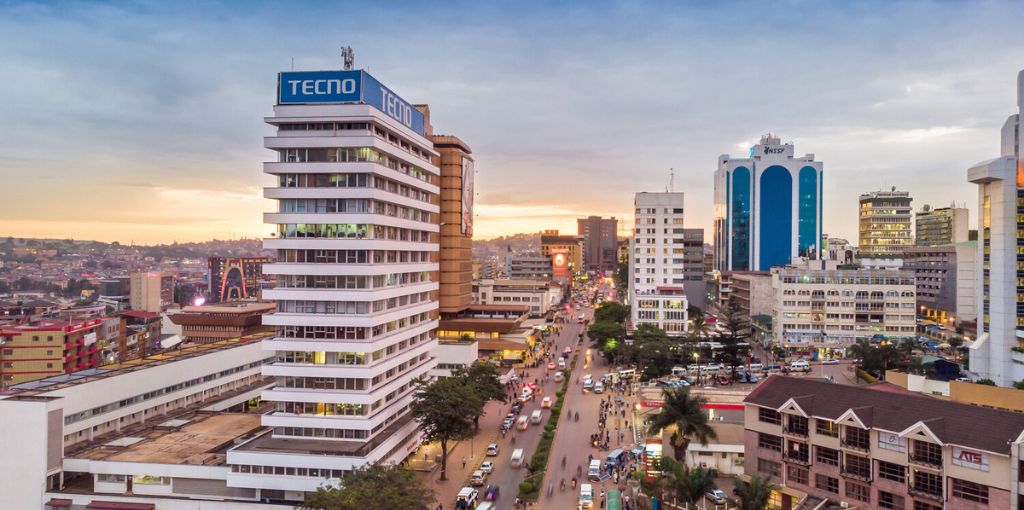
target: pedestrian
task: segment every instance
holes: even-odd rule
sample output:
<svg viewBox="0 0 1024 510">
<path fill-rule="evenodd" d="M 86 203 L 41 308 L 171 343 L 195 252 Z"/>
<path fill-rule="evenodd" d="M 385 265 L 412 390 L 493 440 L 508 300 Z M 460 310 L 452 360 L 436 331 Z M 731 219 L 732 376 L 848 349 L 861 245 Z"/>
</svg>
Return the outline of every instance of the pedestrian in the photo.
<svg viewBox="0 0 1024 510">
<path fill-rule="evenodd" d="M 465 469 L 467 462 L 467 460 L 464 456 L 462 459 L 462 468 Z"/>
</svg>

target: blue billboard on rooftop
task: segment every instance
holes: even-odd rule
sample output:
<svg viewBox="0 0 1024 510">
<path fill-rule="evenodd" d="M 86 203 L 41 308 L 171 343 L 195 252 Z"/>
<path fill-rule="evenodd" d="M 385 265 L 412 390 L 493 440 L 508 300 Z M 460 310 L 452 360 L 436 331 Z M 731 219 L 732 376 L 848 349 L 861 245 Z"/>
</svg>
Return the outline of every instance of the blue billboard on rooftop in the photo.
<svg viewBox="0 0 1024 510">
<path fill-rule="evenodd" d="M 301 104 L 341 104 L 360 103 L 372 106 L 419 134 L 424 135 L 424 118 L 422 113 L 363 70 L 339 70 L 337 71 L 304 71 L 279 73 L 278 105 Z"/>
</svg>

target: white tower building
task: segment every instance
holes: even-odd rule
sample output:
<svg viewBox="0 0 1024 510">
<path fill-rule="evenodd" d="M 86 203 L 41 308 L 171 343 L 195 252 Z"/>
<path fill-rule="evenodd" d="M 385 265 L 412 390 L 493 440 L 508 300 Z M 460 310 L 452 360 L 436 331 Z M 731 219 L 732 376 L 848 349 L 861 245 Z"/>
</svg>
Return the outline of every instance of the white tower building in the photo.
<svg viewBox="0 0 1024 510">
<path fill-rule="evenodd" d="M 982 377 L 991 379 L 1000 386 L 1007 386 L 1024 379 L 1024 257 L 1020 245 L 1024 240 L 1024 181 L 1024 143 L 1020 135 L 1020 118 L 1024 111 L 1024 71 L 1020 71 L 1017 82 L 1018 113 L 1008 117 L 1001 131 L 1001 157 L 975 164 L 968 171 L 968 180 L 978 185 L 979 201 L 979 235 L 977 265 L 977 290 L 978 336 L 971 346 L 969 360 L 970 369 Z"/>
<path fill-rule="evenodd" d="M 263 265 L 263 273 L 276 275 L 278 287 L 264 291 L 264 298 L 277 301 L 277 313 L 264 317 L 264 324 L 276 326 L 276 336 L 263 342 L 264 349 L 278 354 L 275 362 L 264 367 L 263 374 L 276 377 L 278 385 L 261 396 L 277 406 L 261 420 L 273 431 L 228 451 L 228 462 L 236 467 L 227 480 L 230 486 L 261 489 L 261 497 L 296 499 L 327 481 L 337 483 L 342 473 L 368 463 L 402 461 L 419 441 L 419 432 L 409 410 L 415 378 L 424 377 L 436 363 L 430 352 L 436 347 L 438 272 L 439 169 L 429 159 L 437 155 L 425 135 L 423 115 L 364 71 L 281 72 L 275 115 L 264 120 L 278 131 L 265 139 L 265 147 L 275 152 L 273 160 L 264 164 L 264 172 L 275 176 L 276 186 L 265 189 L 265 197 L 276 200 L 276 210 L 265 214 L 265 222 L 275 226 L 275 234 L 264 242 L 264 248 L 276 251 L 277 263 Z"/>
<path fill-rule="evenodd" d="M 633 235 L 630 241 L 630 270 L 629 293 L 632 328 L 644 323 L 654 324 L 673 337 L 683 335 L 687 330 L 687 315 L 688 301 L 684 290 L 685 282 L 684 253 L 684 192 L 640 192 L 635 195 L 634 206 L 635 218 Z"/>
</svg>

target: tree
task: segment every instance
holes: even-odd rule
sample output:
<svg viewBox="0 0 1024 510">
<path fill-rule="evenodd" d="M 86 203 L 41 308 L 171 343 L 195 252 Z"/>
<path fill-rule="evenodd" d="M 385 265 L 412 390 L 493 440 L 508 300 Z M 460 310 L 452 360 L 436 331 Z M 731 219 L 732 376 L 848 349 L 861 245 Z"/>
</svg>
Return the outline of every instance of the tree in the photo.
<svg viewBox="0 0 1024 510">
<path fill-rule="evenodd" d="M 692 315 L 690 320 L 689 331 L 690 336 L 695 339 L 699 339 L 705 337 L 709 334 L 711 328 L 709 322 L 708 324 L 703 314 Z"/>
<path fill-rule="evenodd" d="M 420 425 L 426 439 L 430 441 L 438 441 L 441 447 L 441 473 L 440 480 L 446 480 L 446 467 L 449 441 L 470 438 L 475 432 L 473 418 L 474 413 L 483 406 L 482 399 L 471 386 L 456 378 L 442 378 L 429 383 L 420 381 L 411 405 L 413 417 Z"/>
<path fill-rule="evenodd" d="M 342 478 L 340 487 L 327 485 L 319 487 L 315 492 L 307 492 L 304 501 L 298 508 L 305 510 L 344 510 L 378 508 L 404 508 L 420 510 L 425 509 L 433 502 L 434 494 L 412 471 L 395 465 L 373 464 L 345 473 Z"/>
<path fill-rule="evenodd" d="M 506 389 L 500 380 L 500 376 L 496 366 L 486 361 L 479 360 L 467 366 L 458 368 L 453 371 L 453 377 L 472 388 L 482 402 L 480 408 L 473 413 L 474 428 L 479 431 L 479 419 L 484 413 L 484 406 L 491 400 L 506 402 Z"/>
<path fill-rule="evenodd" d="M 996 384 L 992 379 L 984 378 L 985 379 L 980 379 L 975 381 L 975 384 L 990 386 L 996 386 Z"/>
<path fill-rule="evenodd" d="M 693 468 L 688 467 L 685 462 L 672 460 L 671 458 L 663 457 L 658 468 L 663 475 L 659 481 L 659 486 L 663 500 L 665 493 L 673 493 L 676 499 L 687 506 L 696 505 L 703 497 L 708 492 L 715 488 L 714 478 L 716 474 L 715 470 L 701 467 Z"/>
<path fill-rule="evenodd" d="M 683 458 L 691 440 L 697 440 L 703 445 L 707 444 L 709 440 L 717 438 L 717 434 L 708 421 L 708 416 L 701 406 L 708 401 L 702 397 L 691 395 L 688 387 L 682 388 L 672 388 L 663 390 L 663 404 L 661 408 L 661 412 L 653 417 L 649 431 L 653 435 L 660 434 L 666 427 L 675 426 L 671 441 L 675 449 L 675 458 L 678 460 Z"/>
<path fill-rule="evenodd" d="M 622 324 L 630 313 L 629 307 L 616 301 L 605 301 L 598 306 L 594 312 L 594 323 L 607 321 Z"/>
<path fill-rule="evenodd" d="M 731 297 L 726 304 L 719 308 L 718 318 L 724 329 L 718 336 L 718 341 L 723 344 L 723 351 L 720 359 L 731 367 L 731 374 L 735 379 L 737 367 L 742 361 L 740 342 L 749 336 L 749 324 L 741 317 L 739 307 Z"/>
<path fill-rule="evenodd" d="M 959 358 L 959 351 L 960 347 L 964 344 L 963 338 L 958 336 L 954 336 L 948 339 L 949 346 L 953 351 L 955 360 Z M 959 329 L 963 326 L 958 326 Z"/>
<path fill-rule="evenodd" d="M 1019 381 L 1015 382 L 1013 386 L 1015 389 L 1024 390 L 1024 380 Z"/>
<path fill-rule="evenodd" d="M 777 487 L 768 479 L 757 476 L 752 476 L 749 482 L 736 484 L 736 494 L 739 499 L 739 510 L 765 510 L 768 506 L 769 499 L 772 491 Z"/>
<path fill-rule="evenodd" d="M 607 321 L 599 321 L 589 326 L 587 333 L 595 345 L 602 346 L 610 339 L 621 339 L 625 333 L 624 327 L 618 323 Z"/>
</svg>

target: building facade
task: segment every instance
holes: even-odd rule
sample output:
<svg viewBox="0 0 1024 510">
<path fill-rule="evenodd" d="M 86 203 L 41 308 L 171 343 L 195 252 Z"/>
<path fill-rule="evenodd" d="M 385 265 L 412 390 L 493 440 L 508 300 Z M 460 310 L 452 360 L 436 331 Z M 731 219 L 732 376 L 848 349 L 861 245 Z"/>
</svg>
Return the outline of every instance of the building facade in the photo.
<svg viewBox="0 0 1024 510">
<path fill-rule="evenodd" d="M 204 344 L 266 332 L 272 332 L 275 328 L 263 325 L 262 321 L 264 314 L 273 313 L 278 307 L 273 303 L 238 302 L 236 303 L 224 303 L 215 305 L 189 306 L 182 308 L 181 312 L 169 315 L 170 320 L 182 328 L 181 336 L 188 342 Z"/>
<path fill-rule="evenodd" d="M 952 206 L 943 208 L 932 208 L 926 204 L 921 211 L 915 212 L 915 246 L 935 246 L 950 245 L 968 241 L 970 233 L 968 208 Z"/>
<path fill-rule="evenodd" d="M 773 334 L 775 343 L 798 355 L 819 358 L 842 356 L 846 348 L 862 339 L 871 341 L 888 340 L 893 341 L 916 336 L 916 293 L 914 272 L 898 270 L 840 269 L 834 261 L 800 260 L 791 265 L 774 268 L 772 272 L 772 284 L 775 300 L 773 311 Z"/>
<path fill-rule="evenodd" d="M 748 158 L 736 158 L 726 155 L 720 156 L 715 174 L 713 219 L 714 226 L 715 270 L 767 270 L 774 266 L 788 263 L 796 256 L 819 256 L 822 232 L 822 162 L 814 160 L 813 154 L 795 158 L 793 143 L 782 144 L 777 136 L 769 133 L 750 149 Z"/>
<path fill-rule="evenodd" d="M 878 191 L 862 194 L 859 198 L 859 253 L 861 257 L 874 257 L 901 256 L 904 249 L 914 243 L 911 228 L 911 198 L 908 192 L 898 191 L 894 187 L 889 191 Z"/>
<path fill-rule="evenodd" d="M 639 192 L 634 195 L 634 230 L 631 242 L 629 300 L 631 316 L 630 325 L 634 328 L 645 323 L 654 325 L 673 336 L 683 336 L 688 328 L 688 302 L 685 288 L 688 284 L 685 264 L 686 242 L 684 223 L 684 192 Z"/>
<path fill-rule="evenodd" d="M 583 270 L 603 272 L 615 270 L 617 258 L 617 218 L 603 218 L 595 216 L 577 219 L 578 235 L 583 241 Z"/>
<path fill-rule="evenodd" d="M 893 386 L 856 387 L 803 378 L 771 376 L 745 398 L 745 475 L 766 477 L 781 487 L 773 492 L 772 502 L 784 509 L 795 508 L 800 498 L 814 497 L 850 508 L 934 510 L 949 509 L 968 510 L 1021 508 L 1018 474 L 1024 427 L 1024 414 L 946 401 L 933 397 L 914 394 Z"/>
<path fill-rule="evenodd" d="M 331 476 L 375 462 L 395 462 L 403 460 L 419 441 L 418 428 L 409 411 L 416 378 L 425 377 L 436 362 L 431 353 L 436 346 L 438 274 L 440 169 L 433 163 L 439 157 L 427 135 L 423 114 L 364 71 L 281 72 L 274 115 L 264 120 L 278 131 L 265 139 L 265 147 L 275 153 L 274 161 L 264 163 L 264 172 L 273 175 L 279 185 L 265 189 L 265 196 L 277 202 L 276 211 L 265 214 L 264 221 L 276 225 L 276 236 L 264 241 L 264 249 L 276 251 L 276 263 L 263 265 L 264 274 L 276 275 L 277 287 L 264 291 L 264 298 L 276 301 L 276 313 L 264 316 L 264 324 L 276 327 L 275 336 L 262 342 L 265 349 L 276 352 L 276 361 L 264 367 L 263 374 L 280 379 L 278 385 L 261 396 L 276 405 L 261 421 L 272 431 L 229 452 L 229 462 L 255 468 L 230 474 L 231 486 L 262 489 L 281 499 L 298 500 L 322 484 L 326 478 L 309 472 L 309 468 L 327 469 Z M 315 209 L 294 213 L 289 204 L 296 201 L 315 202 Z"/>
<path fill-rule="evenodd" d="M 263 264 L 274 262 L 272 258 L 266 257 L 239 257 L 233 258 L 209 257 L 207 262 L 209 278 L 208 294 L 210 302 L 217 302 L 239 300 L 253 300 L 258 299 L 260 290 L 265 286 L 263 282 L 262 269 Z M 305 212 L 308 204 L 300 201 L 292 203 L 297 212 Z"/>
<path fill-rule="evenodd" d="M 1001 157 L 975 164 L 968 171 L 968 181 L 978 185 L 979 216 L 977 293 L 978 337 L 972 344 L 969 351 L 971 369 L 982 377 L 991 379 L 1001 386 L 1009 386 L 1024 378 L 1024 255 L 1020 248 L 1024 235 L 1024 139 L 1020 133 L 1020 117 L 1024 110 L 1024 70 L 1017 77 L 1017 100 L 1018 112 L 1007 119 L 1001 130 Z"/>
<path fill-rule="evenodd" d="M 903 269 L 914 272 L 917 290 L 918 312 L 921 317 L 947 326 L 954 327 L 961 322 L 977 320 L 974 310 L 974 285 L 976 241 L 963 243 L 931 246 L 913 246 L 905 248 L 903 256 Z"/>
<path fill-rule="evenodd" d="M 431 133 L 428 137 L 433 143 L 435 151 L 439 154 L 434 160 L 434 165 L 440 168 L 441 175 L 440 218 L 440 272 L 439 311 L 443 314 L 458 313 L 466 309 L 471 303 L 471 290 L 473 275 L 472 246 L 475 165 L 470 147 L 455 135 L 435 135 Z M 418 106 L 427 116 L 426 123 L 427 129 L 432 129 L 429 119 L 429 107 Z"/>
<path fill-rule="evenodd" d="M 529 306 L 529 315 L 535 317 L 542 316 L 554 307 L 561 303 L 564 294 L 562 286 L 556 282 L 548 280 L 507 279 L 483 279 L 473 282 L 472 293 L 473 303 L 481 305 L 522 305 Z"/>
<path fill-rule="evenodd" d="M 148 312 L 159 313 L 167 309 L 174 302 L 175 275 L 171 272 L 137 272 L 130 275 L 130 302 L 132 310 L 139 310 Z"/>
<path fill-rule="evenodd" d="M 583 241 L 579 236 L 567 235 L 560 235 L 558 230 L 544 230 L 541 234 L 541 256 L 551 257 L 558 253 L 564 253 L 566 257 L 567 267 L 570 272 L 580 271 L 583 266 Z"/>
<path fill-rule="evenodd" d="M 100 347 L 98 343 L 98 334 L 103 322 L 102 318 L 70 322 L 45 320 L 23 325 L 0 327 L 0 386 L 9 386 L 28 381 L 95 368 L 100 364 Z"/>
<path fill-rule="evenodd" d="M 552 256 L 546 256 L 534 254 L 515 254 L 510 251 L 506 253 L 505 264 L 505 275 L 511 279 L 546 279 L 553 277 L 553 261 Z"/>
</svg>

